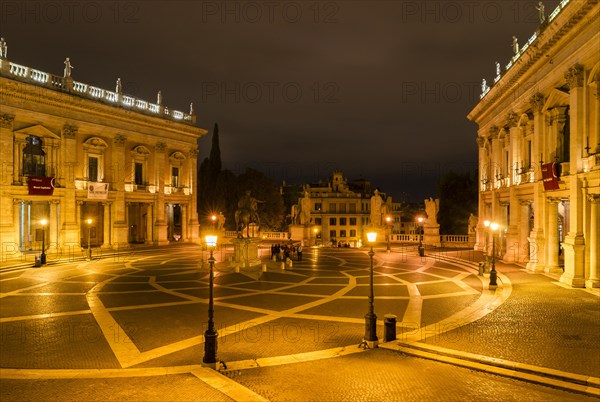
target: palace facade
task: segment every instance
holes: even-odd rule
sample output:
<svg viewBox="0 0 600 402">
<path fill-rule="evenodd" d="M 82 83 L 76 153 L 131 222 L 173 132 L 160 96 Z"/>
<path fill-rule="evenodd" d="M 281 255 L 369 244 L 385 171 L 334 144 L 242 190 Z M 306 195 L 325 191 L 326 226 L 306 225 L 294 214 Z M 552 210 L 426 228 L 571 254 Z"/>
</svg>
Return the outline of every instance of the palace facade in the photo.
<svg viewBox="0 0 600 402">
<path fill-rule="evenodd" d="M 303 240 L 308 244 L 319 244 L 323 245 L 360 247 L 366 240 L 366 232 L 376 227 L 379 234 L 377 241 L 384 242 L 393 233 L 399 233 L 401 225 L 400 218 L 400 203 L 392 203 L 392 197 L 376 190 L 371 190 L 369 182 L 365 180 L 349 181 L 344 177 L 342 171 L 334 171 L 329 181 L 303 185 L 303 197 L 298 198 L 298 203 L 292 206 L 290 232 L 293 240 Z"/>
<path fill-rule="evenodd" d="M 7 58 L 5 43 L 3 39 L 0 57 L 0 156 L 2 167 L 0 178 L 0 240 L 2 261 L 40 252 L 42 241 L 50 253 L 65 256 L 79 255 L 82 247 L 123 248 L 136 244 L 163 245 L 178 241 L 198 241 L 199 231 L 196 209 L 196 181 L 197 141 L 206 131 L 195 126 L 196 115 L 168 109 L 163 105 L 160 92 L 156 104 L 123 94 L 119 78 L 114 92 L 73 80 L 69 58 L 65 62 L 64 75 L 55 75 L 14 63 Z"/>
<path fill-rule="evenodd" d="M 521 49 L 515 42 L 514 55 L 502 72 L 497 64 L 493 87 L 483 82 L 481 100 L 467 117 L 478 125 L 480 190 L 479 197 L 479 223 L 477 229 L 477 249 L 491 248 L 493 235 L 483 224 L 484 220 L 495 221 L 500 225 L 500 233 L 495 235 L 499 256 L 505 261 L 525 264 L 529 270 L 560 273 L 560 281 L 574 287 L 599 287 L 600 155 L 600 103 L 598 87 L 600 79 L 600 3 L 596 0 L 563 0 L 549 16 L 540 15 L 540 28 Z"/>
</svg>

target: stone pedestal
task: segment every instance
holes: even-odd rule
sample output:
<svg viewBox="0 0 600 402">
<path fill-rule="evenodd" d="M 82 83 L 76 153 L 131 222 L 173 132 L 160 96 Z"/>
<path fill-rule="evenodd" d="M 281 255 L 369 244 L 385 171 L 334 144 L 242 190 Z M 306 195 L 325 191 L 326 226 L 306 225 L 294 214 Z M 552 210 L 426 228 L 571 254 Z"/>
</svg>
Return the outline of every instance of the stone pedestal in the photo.
<svg viewBox="0 0 600 402">
<path fill-rule="evenodd" d="M 309 226 L 295 224 L 289 226 L 289 231 L 291 235 L 291 240 L 296 241 L 303 241 L 307 240 L 310 236 Z"/>
<path fill-rule="evenodd" d="M 232 244 L 234 245 L 234 254 L 232 263 L 237 266 L 244 267 L 249 267 L 262 264 L 258 254 L 258 247 L 260 242 L 260 238 L 237 238 L 232 240 Z"/>
<path fill-rule="evenodd" d="M 440 225 L 433 225 L 431 226 L 425 226 L 424 229 L 423 244 L 427 246 L 441 247 L 441 243 L 439 231 Z"/>
</svg>

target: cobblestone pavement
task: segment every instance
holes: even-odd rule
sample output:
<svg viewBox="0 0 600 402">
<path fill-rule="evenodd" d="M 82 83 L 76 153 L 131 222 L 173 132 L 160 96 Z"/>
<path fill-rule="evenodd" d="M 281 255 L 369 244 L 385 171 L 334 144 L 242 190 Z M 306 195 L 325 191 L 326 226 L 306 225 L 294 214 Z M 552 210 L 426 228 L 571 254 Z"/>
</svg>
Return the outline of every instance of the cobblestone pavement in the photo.
<svg viewBox="0 0 600 402">
<path fill-rule="evenodd" d="M 369 389 L 317 377 L 301 377 L 315 381 L 314 388 L 323 389 L 320 397 L 330 400 L 386 400 L 370 388 L 404 391 L 403 382 L 373 373 L 398 372 L 398 364 L 410 360 L 410 376 L 423 372 L 422 387 L 434 387 L 446 375 L 450 382 L 457 367 L 411 358 L 394 351 L 363 351 L 357 347 L 364 333 L 364 315 L 368 310 L 370 260 L 365 250 L 320 248 L 305 250 L 303 261 L 283 270 L 280 263 L 266 262 L 266 273 L 261 266 L 239 272 L 226 262 L 217 263 L 215 281 L 215 321 L 219 334 L 219 357 L 228 364 L 227 377 L 197 365 L 202 361 L 204 332 L 207 320 L 208 276 L 207 254 L 195 246 L 185 246 L 142 253 L 121 253 L 95 260 L 55 264 L 40 268 L 16 268 L 0 270 L 0 394 L 8 400 L 230 400 L 254 400 L 263 397 L 275 400 L 322 400 L 308 395 L 294 394 L 278 385 L 294 372 L 320 368 L 318 373 L 343 366 L 350 379 L 353 369 L 370 379 Z M 378 336 L 383 337 L 382 315 L 390 313 L 398 317 L 398 338 L 426 329 L 426 342 L 434 341 L 446 347 L 485 354 L 485 345 L 494 341 L 463 337 L 455 342 L 457 328 L 475 321 L 494 322 L 494 329 L 501 339 L 502 331 L 515 333 L 508 340 L 513 351 L 500 355 L 517 361 L 526 360 L 576 372 L 596 370 L 593 356 L 582 362 L 559 363 L 562 358 L 569 360 L 569 352 L 561 350 L 560 357 L 546 358 L 552 339 L 535 351 L 537 343 L 518 342 L 524 328 L 510 315 L 512 310 L 538 317 L 536 323 L 560 321 L 560 316 L 546 317 L 544 304 L 527 311 L 527 303 L 536 304 L 535 288 L 528 294 L 493 291 L 487 289 L 487 279 L 477 275 L 472 266 L 450 260 L 417 257 L 414 248 L 401 248 L 389 253 L 377 249 L 374 262 L 375 313 L 379 316 Z M 485 390 L 498 381 L 503 388 L 530 385 L 460 368 Z M 419 393 L 413 390 L 407 398 L 394 396 L 391 400 L 454 400 L 454 394 Z M 590 303 L 581 322 L 591 325 L 600 321 L 593 314 L 594 295 L 587 294 L 582 300 L 569 298 L 567 302 Z M 583 338 L 580 351 L 599 337 L 579 331 L 576 335 Z M 366 373 L 369 356 L 382 356 L 381 365 Z M 568 292 L 545 279 L 536 274 L 531 281 Z M 510 347 L 496 346 L 489 354 L 502 353 Z M 506 299 L 517 306 L 502 312 Z M 351 389 L 336 399 L 339 386 Z M 256 386 L 252 378 L 270 379 Z M 226 261 L 225 255 L 217 252 L 217 260 Z M 452 322 L 440 330 L 436 324 Z M 103 392 L 92 392 L 101 384 Z M 462 389 L 468 395 L 468 381 Z M 548 390 L 540 386 L 540 396 Z M 515 269 L 514 275 L 527 275 Z"/>
</svg>

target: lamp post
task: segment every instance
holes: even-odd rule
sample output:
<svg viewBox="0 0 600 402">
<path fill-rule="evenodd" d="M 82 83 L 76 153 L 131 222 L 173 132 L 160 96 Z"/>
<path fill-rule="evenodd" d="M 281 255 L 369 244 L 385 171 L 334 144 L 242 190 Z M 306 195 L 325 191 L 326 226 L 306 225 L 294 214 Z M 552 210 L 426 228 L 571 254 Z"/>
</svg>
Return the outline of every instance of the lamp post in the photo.
<svg viewBox="0 0 600 402">
<path fill-rule="evenodd" d="M 87 252 L 88 250 L 87 256 L 87 260 L 90 261 L 91 261 L 92 257 L 91 246 L 91 226 L 93 222 L 94 221 L 90 218 L 88 218 L 86 222 L 87 222 L 88 226 L 88 231 Z"/>
<path fill-rule="evenodd" d="M 211 215 L 211 220 L 213 225 L 213 229 L 216 229 L 217 218 L 218 217 L 214 214 Z"/>
<path fill-rule="evenodd" d="M 46 264 L 45 242 L 45 227 L 48 222 L 47 219 L 41 219 L 40 223 L 42 227 L 42 248 L 40 256 L 40 262 L 42 265 Z"/>
<path fill-rule="evenodd" d="M 493 222 L 489 225 L 492 231 L 492 267 L 490 273 L 490 281 L 489 286 L 490 288 L 498 286 L 497 285 L 497 273 L 495 267 L 495 253 L 496 255 L 495 246 L 495 233 L 498 229 L 499 225 L 497 223 Z"/>
<path fill-rule="evenodd" d="M 392 218 L 388 215 L 387 217 L 386 215 L 387 230 L 387 248 L 386 250 L 389 254 L 391 251 L 390 244 L 391 232 L 391 228 L 390 223 L 391 225 Z"/>
<path fill-rule="evenodd" d="M 417 218 L 419 230 L 419 241 L 418 250 L 419 256 L 423 257 L 424 255 L 424 250 L 422 242 L 423 228 L 423 223 L 424 219 L 421 215 Z"/>
<path fill-rule="evenodd" d="M 370 250 L 368 254 L 370 258 L 370 285 L 369 306 L 369 310 L 365 317 L 365 335 L 363 341 L 360 346 L 362 345 L 366 348 L 373 348 L 378 346 L 378 339 L 376 333 L 377 316 L 375 315 L 374 308 L 373 263 L 373 255 L 374 257 L 373 245 L 376 240 L 377 234 L 376 232 L 367 232 L 367 239 L 370 245 Z"/>
<path fill-rule="evenodd" d="M 209 293 L 208 316 L 208 326 L 204 334 L 204 350 L 203 363 L 210 365 L 215 365 L 217 362 L 217 340 L 218 334 L 214 326 L 214 302 L 213 298 L 214 276 L 214 267 L 215 259 L 213 255 L 213 250 L 216 246 L 218 237 L 215 235 L 207 235 L 205 238 L 206 244 L 210 251 L 210 256 L 208 260 L 210 266 L 209 281 Z"/>
</svg>

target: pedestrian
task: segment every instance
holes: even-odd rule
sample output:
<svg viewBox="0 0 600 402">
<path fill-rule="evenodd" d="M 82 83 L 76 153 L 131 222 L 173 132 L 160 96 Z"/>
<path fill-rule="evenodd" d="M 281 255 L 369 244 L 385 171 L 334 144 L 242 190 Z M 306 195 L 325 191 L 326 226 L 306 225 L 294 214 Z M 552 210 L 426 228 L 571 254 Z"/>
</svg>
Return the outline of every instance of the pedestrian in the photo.
<svg viewBox="0 0 600 402">
<path fill-rule="evenodd" d="M 302 259 L 302 246 L 301 244 L 297 247 L 297 251 L 298 261 L 301 261 Z"/>
</svg>

